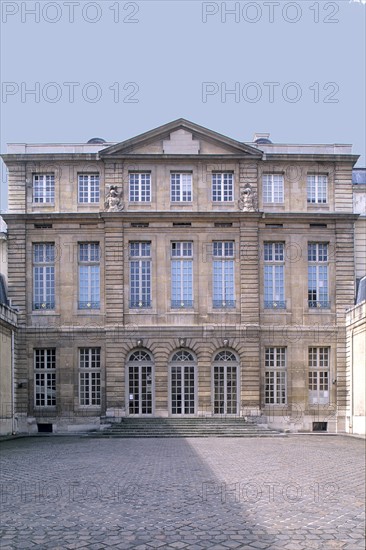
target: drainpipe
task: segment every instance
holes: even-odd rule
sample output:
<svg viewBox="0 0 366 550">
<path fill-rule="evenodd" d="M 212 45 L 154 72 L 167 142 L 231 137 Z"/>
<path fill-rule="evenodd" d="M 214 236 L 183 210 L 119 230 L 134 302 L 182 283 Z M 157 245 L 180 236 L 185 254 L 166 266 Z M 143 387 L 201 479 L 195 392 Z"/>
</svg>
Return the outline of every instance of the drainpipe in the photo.
<svg viewBox="0 0 366 550">
<path fill-rule="evenodd" d="M 14 349 L 15 347 L 14 342 L 15 338 L 14 335 L 14 331 L 12 328 L 11 333 L 11 414 L 12 432 L 13 436 L 16 432 L 15 425 L 15 388 L 14 386 L 15 382 L 15 378 L 14 374 L 15 366 Z"/>
</svg>

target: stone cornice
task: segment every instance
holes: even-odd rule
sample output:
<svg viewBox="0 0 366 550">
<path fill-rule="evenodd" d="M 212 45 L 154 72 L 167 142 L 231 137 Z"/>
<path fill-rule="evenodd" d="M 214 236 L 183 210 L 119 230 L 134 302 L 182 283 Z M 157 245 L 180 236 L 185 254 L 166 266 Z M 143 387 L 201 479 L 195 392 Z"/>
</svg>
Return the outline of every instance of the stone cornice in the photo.
<svg viewBox="0 0 366 550">
<path fill-rule="evenodd" d="M 152 220 L 151 221 L 161 220 L 176 221 L 177 219 L 187 221 L 196 221 L 200 219 L 211 219 L 219 222 L 242 221 L 247 219 L 256 220 L 264 219 L 268 221 L 272 219 L 276 220 L 283 219 L 294 221 L 304 221 L 308 223 L 313 220 L 343 220 L 352 221 L 358 219 L 359 214 L 343 212 L 262 212 L 221 211 L 198 212 L 184 211 L 180 212 L 176 211 L 156 211 L 152 212 L 144 211 L 124 211 L 120 212 L 91 212 L 39 213 L 17 213 L 1 214 L 7 223 L 14 221 L 32 222 L 37 221 L 63 221 L 67 222 L 71 220 L 75 221 L 79 219 L 83 224 L 87 219 L 95 221 L 120 220 L 136 222 Z"/>
<path fill-rule="evenodd" d="M 258 156 L 249 154 L 245 152 L 229 154 L 200 154 L 196 155 L 188 154 L 145 154 L 121 153 L 117 152 L 112 155 L 103 157 L 98 153 L 78 153 L 72 154 L 58 153 L 36 154 L 3 154 L 1 157 L 5 164 L 31 162 L 55 162 L 59 161 L 66 162 L 90 161 L 97 162 L 108 162 L 133 160 L 161 162 L 174 161 L 189 161 L 193 163 L 199 162 L 238 161 L 261 162 L 265 167 L 265 164 L 272 161 L 301 162 L 343 162 L 355 164 L 359 158 L 359 155 L 316 154 L 293 154 L 267 153 L 262 157 L 261 151 Z"/>
</svg>

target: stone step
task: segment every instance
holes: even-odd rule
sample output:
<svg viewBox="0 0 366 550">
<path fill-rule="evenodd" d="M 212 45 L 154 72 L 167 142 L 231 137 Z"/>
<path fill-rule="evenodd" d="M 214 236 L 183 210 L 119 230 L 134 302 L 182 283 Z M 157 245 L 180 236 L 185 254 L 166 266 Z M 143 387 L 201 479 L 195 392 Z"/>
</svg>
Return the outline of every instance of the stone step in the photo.
<svg viewBox="0 0 366 550">
<path fill-rule="evenodd" d="M 98 432 L 93 432 L 87 435 L 90 437 L 107 438 L 112 437 L 118 438 L 147 437 L 253 437 L 284 436 L 283 432 L 272 429 L 263 424 L 257 424 L 253 422 L 248 422 L 242 418 L 151 418 L 125 417 L 118 422 L 114 422 L 108 425 L 105 418 L 105 426 Z"/>
</svg>

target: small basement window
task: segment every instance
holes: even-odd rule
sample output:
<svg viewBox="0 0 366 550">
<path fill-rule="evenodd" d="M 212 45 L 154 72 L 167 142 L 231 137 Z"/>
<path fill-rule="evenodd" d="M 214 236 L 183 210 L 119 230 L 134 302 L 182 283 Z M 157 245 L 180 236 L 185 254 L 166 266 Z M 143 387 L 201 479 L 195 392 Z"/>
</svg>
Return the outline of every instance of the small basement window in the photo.
<svg viewBox="0 0 366 550">
<path fill-rule="evenodd" d="M 35 229 L 52 229 L 52 227 L 53 227 L 51 223 L 35 223 L 34 226 Z"/>
<path fill-rule="evenodd" d="M 188 223 L 182 222 L 183 223 L 179 222 L 175 223 L 173 221 L 173 227 L 191 227 L 191 222 L 186 222 Z"/>
<path fill-rule="evenodd" d="M 327 224 L 321 223 L 310 223 L 309 226 L 311 228 L 327 228 Z"/>
<path fill-rule="evenodd" d="M 214 227 L 232 227 L 233 224 L 231 223 L 224 223 L 216 222 L 215 224 L 214 222 Z"/>
<path fill-rule="evenodd" d="M 149 227 L 149 223 L 131 223 L 130 226 L 134 228 L 145 228 Z"/>
<path fill-rule="evenodd" d="M 326 432 L 327 430 L 327 422 L 313 422 L 313 432 Z"/>
<path fill-rule="evenodd" d="M 53 431 L 53 424 L 51 423 L 37 423 L 38 433 L 52 433 Z"/>
<path fill-rule="evenodd" d="M 283 224 L 274 224 L 266 223 L 265 226 L 269 228 L 283 228 Z"/>
</svg>

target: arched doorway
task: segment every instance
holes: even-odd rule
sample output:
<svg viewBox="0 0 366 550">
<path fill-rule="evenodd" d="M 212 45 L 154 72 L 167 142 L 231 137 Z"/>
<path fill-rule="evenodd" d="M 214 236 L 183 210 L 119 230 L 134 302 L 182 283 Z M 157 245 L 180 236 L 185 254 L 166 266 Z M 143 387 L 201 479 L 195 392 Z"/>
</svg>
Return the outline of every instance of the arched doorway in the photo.
<svg viewBox="0 0 366 550">
<path fill-rule="evenodd" d="M 192 353 L 186 350 L 179 350 L 173 354 L 169 365 L 170 373 L 170 413 L 173 415 L 194 415 L 196 411 L 196 360 Z"/>
<path fill-rule="evenodd" d="M 223 414 L 234 415 L 238 414 L 239 406 L 239 361 L 236 355 L 232 351 L 224 350 L 217 353 L 214 358 L 213 365 L 213 377 L 212 375 L 213 385 L 212 391 L 213 399 L 213 410 L 214 414 Z"/>
<path fill-rule="evenodd" d="M 138 350 L 131 353 L 128 358 L 126 363 L 127 377 L 126 391 L 128 392 L 126 401 L 128 404 L 128 415 L 152 415 L 154 408 L 154 379 L 153 360 L 151 354 L 144 350 Z"/>
</svg>

